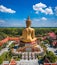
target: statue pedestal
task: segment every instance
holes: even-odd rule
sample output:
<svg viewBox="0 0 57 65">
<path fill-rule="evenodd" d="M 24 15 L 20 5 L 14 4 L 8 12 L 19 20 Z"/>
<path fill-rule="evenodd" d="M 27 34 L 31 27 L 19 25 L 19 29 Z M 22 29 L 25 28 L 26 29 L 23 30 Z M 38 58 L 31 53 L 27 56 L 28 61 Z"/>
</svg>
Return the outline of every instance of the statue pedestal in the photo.
<svg viewBox="0 0 57 65">
<path fill-rule="evenodd" d="M 32 52 L 32 48 L 26 48 L 26 52 Z"/>
<path fill-rule="evenodd" d="M 26 52 L 32 52 L 31 44 L 30 43 L 26 43 L 25 45 L 26 49 L 25 48 Z"/>
</svg>

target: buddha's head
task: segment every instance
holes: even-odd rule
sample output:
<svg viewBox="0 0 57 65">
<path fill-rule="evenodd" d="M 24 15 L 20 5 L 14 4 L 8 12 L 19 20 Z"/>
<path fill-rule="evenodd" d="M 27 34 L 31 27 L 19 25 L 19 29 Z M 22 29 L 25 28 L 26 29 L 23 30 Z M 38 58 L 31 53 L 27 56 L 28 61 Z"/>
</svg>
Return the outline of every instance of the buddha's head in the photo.
<svg viewBox="0 0 57 65">
<path fill-rule="evenodd" d="M 26 27 L 30 27 L 31 25 L 31 21 L 29 15 L 26 21 Z"/>
</svg>

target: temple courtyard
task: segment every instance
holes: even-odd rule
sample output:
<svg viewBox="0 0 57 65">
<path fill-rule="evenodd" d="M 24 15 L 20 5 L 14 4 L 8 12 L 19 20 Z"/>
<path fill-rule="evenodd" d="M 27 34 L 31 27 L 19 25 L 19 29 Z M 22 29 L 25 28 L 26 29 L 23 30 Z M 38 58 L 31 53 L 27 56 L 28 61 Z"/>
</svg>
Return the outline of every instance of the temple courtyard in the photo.
<svg viewBox="0 0 57 65">
<path fill-rule="evenodd" d="M 13 37 L 7 36 L 4 40 L 0 41 L 0 64 L 3 65 L 37 65 L 42 64 L 43 65 L 44 64 L 45 65 L 45 63 L 56 63 L 55 65 L 57 64 L 57 36 L 56 37 L 55 33 L 51 32 L 43 36 L 40 35 L 38 36 L 35 35 L 35 29 L 31 27 L 31 21 L 29 16 L 26 21 L 26 27 L 23 29 L 22 34 L 21 36 L 17 37 Z"/>
</svg>

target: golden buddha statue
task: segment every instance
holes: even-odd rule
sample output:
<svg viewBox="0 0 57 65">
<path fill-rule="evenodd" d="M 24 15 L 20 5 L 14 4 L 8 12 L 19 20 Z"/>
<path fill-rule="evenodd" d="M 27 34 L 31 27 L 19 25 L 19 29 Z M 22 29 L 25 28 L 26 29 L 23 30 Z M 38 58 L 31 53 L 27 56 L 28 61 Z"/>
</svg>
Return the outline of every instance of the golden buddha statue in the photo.
<svg viewBox="0 0 57 65">
<path fill-rule="evenodd" d="M 31 42 L 35 41 L 36 40 L 35 35 L 35 30 L 29 26 L 31 26 L 31 21 L 29 16 L 28 19 L 26 21 L 26 28 L 23 30 L 22 35 L 20 38 L 20 42 L 21 41 L 26 43 L 27 41 L 28 43 Z"/>
</svg>

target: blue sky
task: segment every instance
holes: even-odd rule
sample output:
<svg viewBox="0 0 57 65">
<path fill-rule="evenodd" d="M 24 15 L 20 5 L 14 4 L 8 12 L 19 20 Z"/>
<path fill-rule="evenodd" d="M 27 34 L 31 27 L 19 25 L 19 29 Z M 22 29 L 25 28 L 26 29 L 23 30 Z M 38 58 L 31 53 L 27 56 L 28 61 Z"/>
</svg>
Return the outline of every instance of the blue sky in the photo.
<svg viewBox="0 0 57 65">
<path fill-rule="evenodd" d="M 32 23 L 32 25 L 30 26 L 35 27 L 57 27 L 57 0 L 0 0 L 0 27 L 25 27 L 25 22 L 27 17 L 30 16 Z"/>
</svg>

